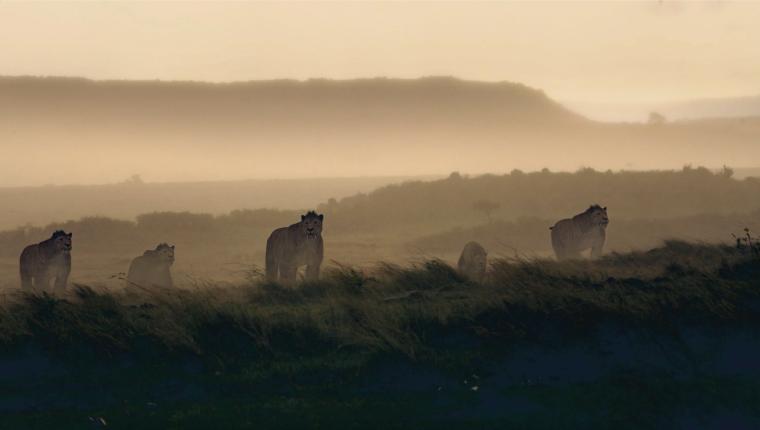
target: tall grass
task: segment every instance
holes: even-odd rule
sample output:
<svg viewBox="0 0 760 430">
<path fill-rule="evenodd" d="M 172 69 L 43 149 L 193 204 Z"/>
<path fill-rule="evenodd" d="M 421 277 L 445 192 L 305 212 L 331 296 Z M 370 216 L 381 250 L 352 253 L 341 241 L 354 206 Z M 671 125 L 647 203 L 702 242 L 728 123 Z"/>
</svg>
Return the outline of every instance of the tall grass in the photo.
<svg viewBox="0 0 760 430">
<path fill-rule="evenodd" d="M 535 336 L 537 330 L 549 321 L 578 334 L 608 320 L 634 324 L 677 324 L 682 321 L 724 321 L 756 319 L 760 295 L 760 262 L 747 249 L 669 241 L 662 247 L 650 251 L 609 255 L 597 261 L 570 261 L 503 259 L 492 261 L 487 279 L 482 283 L 472 283 L 442 261 L 432 260 L 405 267 L 382 263 L 368 270 L 342 266 L 328 268 L 320 281 L 286 286 L 257 279 L 255 270 L 246 282 L 185 290 L 130 290 L 108 292 L 76 284 L 64 295 L 17 293 L 6 299 L 0 308 L 0 343 L 10 347 L 34 341 L 53 348 L 85 345 L 106 351 L 131 350 L 148 341 L 172 350 L 203 354 L 244 344 L 257 354 L 334 350 L 348 348 L 371 352 L 394 352 L 416 359 L 430 353 L 445 334 L 456 332 L 480 341 L 510 342 Z"/>
</svg>

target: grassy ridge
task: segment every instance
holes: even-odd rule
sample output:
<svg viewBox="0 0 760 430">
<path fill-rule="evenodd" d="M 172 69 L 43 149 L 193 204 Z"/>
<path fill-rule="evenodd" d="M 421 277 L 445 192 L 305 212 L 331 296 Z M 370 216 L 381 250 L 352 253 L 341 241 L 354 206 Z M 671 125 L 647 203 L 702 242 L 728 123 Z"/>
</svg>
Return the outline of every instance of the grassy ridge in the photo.
<svg viewBox="0 0 760 430">
<path fill-rule="evenodd" d="M 406 268 L 384 264 L 369 272 L 347 267 L 329 270 L 321 281 L 289 288 L 252 279 L 249 285 L 201 285 L 197 290 L 101 292 L 79 285 L 67 296 L 23 294 L 5 303 L 0 314 L 0 341 L 8 345 L 32 336 L 59 344 L 84 340 L 110 348 L 130 348 L 138 338 L 154 338 L 169 347 L 204 352 L 203 333 L 208 327 L 223 327 L 248 337 L 265 351 L 292 344 L 281 339 L 301 338 L 329 348 L 350 346 L 373 351 L 395 351 L 413 357 L 430 346 L 426 340 L 426 329 L 465 328 L 506 337 L 517 336 L 535 321 L 515 318 L 516 314 L 550 315 L 554 318 L 584 321 L 606 316 L 636 321 L 667 320 L 692 316 L 704 319 L 739 319 L 754 315 L 748 305 L 760 291 L 756 288 L 757 262 L 741 250 L 725 246 L 699 245 L 673 241 L 660 248 L 645 252 L 610 255 L 598 261 L 576 262 L 493 260 L 488 281 L 481 285 L 469 282 L 444 263 L 433 260 Z M 500 332 L 492 323 L 514 328 Z"/>
<path fill-rule="evenodd" d="M 260 281 L 254 269 L 250 281 L 240 285 L 199 285 L 199 289 L 167 292 L 128 291 L 108 293 L 77 285 L 67 296 L 19 295 L 8 298 L 0 309 L 0 428 L 83 428 L 103 418 L 111 428 L 410 428 L 486 428 L 510 425 L 520 428 L 642 428 L 715 427 L 723 412 L 745 424 L 758 422 L 757 397 L 760 369 L 750 364 L 729 375 L 714 370 L 708 352 L 731 346 L 720 342 L 760 322 L 760 260 L 749 249 L 670 242 L 652 251 L 609 255 L 599 261 L 496 260 L 485 283 L 470 283 L 441 261 L 426 261 L 408 268 L 381 264 L 368 272 L 344 266 L 330 271 L 320 281 L 289 287 Z M 700 347 L 678 337 L 685 327 L 701 327 L 714 339 Z M 619 345 L 598 355 L 599 341 Z M 760 348 L 751 336 L 742 341 Z"/>
</svg>

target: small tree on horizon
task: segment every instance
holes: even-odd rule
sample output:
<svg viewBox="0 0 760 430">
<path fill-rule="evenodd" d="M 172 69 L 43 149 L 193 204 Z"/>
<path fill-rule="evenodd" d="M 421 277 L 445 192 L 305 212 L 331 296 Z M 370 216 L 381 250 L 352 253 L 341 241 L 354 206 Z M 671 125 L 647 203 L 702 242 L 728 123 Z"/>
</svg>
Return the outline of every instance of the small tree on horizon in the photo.
<svg viewBox="0 0 760 430">
<path fill-rule="evenodd" d="M 667 121 L 666 117 L 658 112 L 650 112 L 648 120 L 648 124 L 651 125 L 661 125 L 666 123 Z"/>
<path fill-rule="evenodd" d="M 473 203 L 473 209 L 477 211 L 485 214 L 487 218 L 490 224 L 492 220 L 491 214 L 495 211 L 500 208 L 500 204 L 496 202 L 484 199 L 477 201 Z"/>
<path fill-rule="evenodd" d="M 144 182 L 140 174 L 134 174 L 124 181 L 124 183 L 131 184 L 144 184 Z"/>
</svg>

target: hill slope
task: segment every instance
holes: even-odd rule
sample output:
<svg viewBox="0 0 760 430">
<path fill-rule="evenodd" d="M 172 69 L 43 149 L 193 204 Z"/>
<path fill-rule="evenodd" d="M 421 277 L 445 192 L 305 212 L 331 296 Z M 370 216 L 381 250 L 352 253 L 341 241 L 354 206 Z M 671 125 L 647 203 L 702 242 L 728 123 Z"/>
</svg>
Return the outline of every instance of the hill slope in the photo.
<svg viewBox="0 0 760 430">
<path fill-rule="evenodd" d="M 274 178 L 439 174 L 456 170 L 478 173 L 544 168 L 574 170 L 583 165 L 599 168 L 674 168 L 686 164 L 747 166 L 747 160 L 759 158 L 760 121 L 672 124 L 655 127 L 640 125 L 609 125 L 591 122 L 573 113 L 535 89 L 508 82 L 491 83 L 464 81 L 452 78 L 277 81 L 229 83 L 96 81 L 73 78 L 0 78 L 0 140 L 6 150 L 0 162 L 1 185 L 93 183 L 114 182 L 137 173 L 153 181 L 196 181 L 213 179 Z"/>
<path fill-rule="evenodd" d="M 581 212 L 594 202 L 607 206 L 611 219 L 611 229 L 618 220 L 661 220 L 707 214 L 742 214 L 760 210 L 760 202 L 754 197 L 760 194 L 760 179 L 733 180 L 730 170 L 714 173 L 705 168 L 686 167 L 678 171 L 616 172 L 602 172 L 586 169 L 573 173 L 543 171 L 527 173 L 517 170 L 505 175 L 486 175 L 469 177 L 453 174 L 445 179 L 425 182 L 417 181 L 383 187 L 370 193 L 345 198 L 332 205 L 327 204 L 318 208 L 327 213 L 331 230 L 363 232 L 379 231 L 408 238 L 425 234 L 435 234 L 448 229 L 477 226 L 491 220 L 515 221 L 526 217 L 547 220 L 546 228 L 558 220 Z M 490 215 L 475 208 L 477 202 L 488 201 L 496 205 Z"/>
</svg>

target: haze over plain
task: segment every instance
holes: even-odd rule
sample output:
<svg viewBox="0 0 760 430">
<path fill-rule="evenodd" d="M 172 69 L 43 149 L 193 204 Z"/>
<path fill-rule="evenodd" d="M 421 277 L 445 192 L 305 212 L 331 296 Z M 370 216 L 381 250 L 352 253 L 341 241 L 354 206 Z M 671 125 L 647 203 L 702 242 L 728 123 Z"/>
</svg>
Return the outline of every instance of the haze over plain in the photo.
<svg viewBox="0 0 760 430">
<path fill-rule="evenodd" d="M 758 115 L 760 63 L 760 5 L 751 3 L 596 2 L 506 3 L 232 3 L 228 2 L 56 3 L 2 2 L 0 8 L 0 72 L 6 76 L 69 76 L 99 80 L 198 81 L 217 82 L 290 79 L 369 80 L 328 84 L 324 81 L 258 84 L 213 86 L 201 84 L 55 81 L 58 91 L 50 90 L 51 81 L 27 86 L 25 94 L 16 83 L 3 81 L 0 96 L 0 140 L 4 150 L 0 165 L 0 184 L 6 186 L 118 182 L 138 172 L 148 181 L 181 181 L 395 175 L 502 172 L 515 168 L 573 170 L 583 166 L 618 169 L 680 168 L 683 164 L 750 167 L 757 158 L 757 121 L 682 124 L 655 129 L 595 124 L 584 120 L 558 121 L 556 113 L 567 107 L 591 119 L 610 121 L 645 121 L 649 110 L 660 109 L 669 118 Z M 260 92 L 276 93 L 284 87 L 294 96 L 278 106 Z M 427 105 L 404 93 L 414 89 L 437 101 Z M 409 81 L 423 76 L 453 76 L 468 82 L 449 80 Z M 529 98 L 515 96 L 521 84 L 535 90 Z M 249 98 L 232 102 L 222 94 L 237 91 Z M 359 85 L 365 94 L 344 94 Z M 378 87 L 376 77 L 390 79 Z"/>
</svg>

